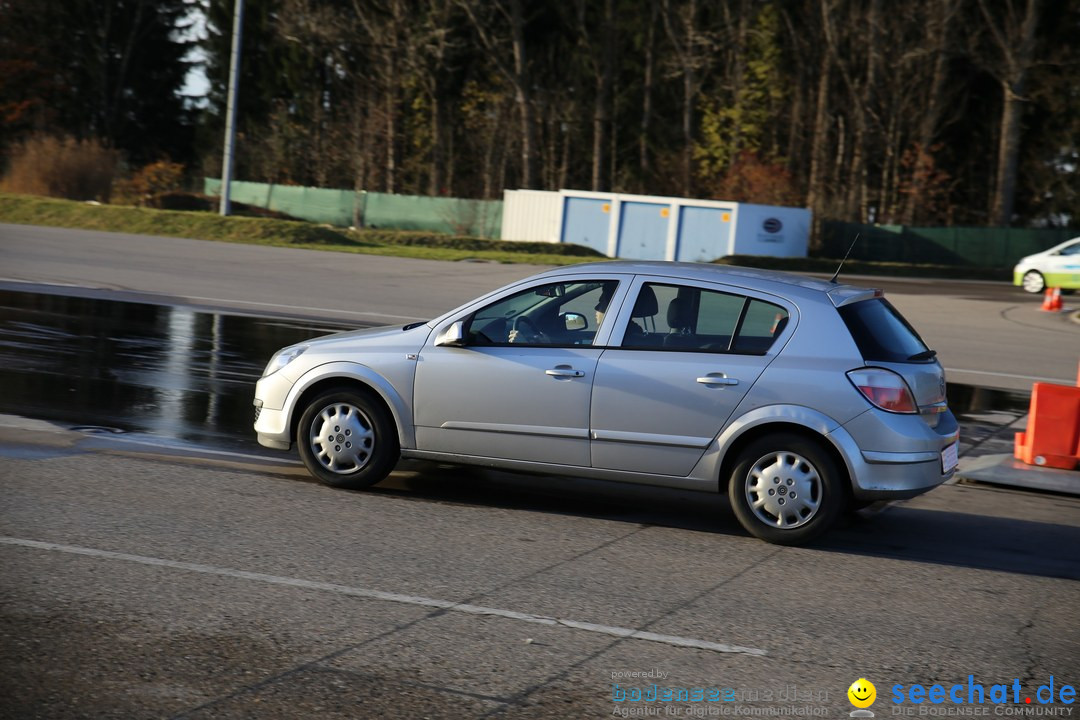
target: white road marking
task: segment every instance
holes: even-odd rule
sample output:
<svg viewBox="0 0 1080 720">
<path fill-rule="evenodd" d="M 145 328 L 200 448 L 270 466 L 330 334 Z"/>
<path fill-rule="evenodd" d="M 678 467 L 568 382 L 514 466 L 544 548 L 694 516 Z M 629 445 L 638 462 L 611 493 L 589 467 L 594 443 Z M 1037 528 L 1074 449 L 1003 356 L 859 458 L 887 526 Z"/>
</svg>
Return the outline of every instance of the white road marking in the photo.
<svg viewBox="0 0 1080 720">
<path fill-rule="evenodd" d="M 970 369 L 954 368 L 945 368 L 945 373 L 965 373 L 998 377 L 1004 377 L 1042 382 L 1047 382 L 1068 384 L 1072 384 L 1073 380 L 1060 378 L 1052 378 L 1037 376 L 1031 376 L 1007 373 L 984 371 Z"/>
<path fill-rule="evenodd" d="M 177 442 L 172 442 L 166 439 L 143 439 L 128 437 L 121 435 L 84 433 L 90 438 L 111 443 L 123 443 L 154 448 L 158 450 L 184 452 L 200 455 L 210 455 L 234 458 L 254 460 L 273 463 L 300 466 L 300 461 L 288 457 L 277 457 L 223 450 L 215 450 L 194 445 L 187 445 Z"/>
<path fill-rule="evenodd" d="M 491 616 L 539 625 L 560 626 L 616 637 L 649 641 L 680 647 L 708 650 L 721 653 L 736 653 L 760 656 L 766 656 L 765 650 L 677 636 L 666 635 L 613 626 L 563 619 L 422 597 L 266 574 L 193 563 L 182 562 L 97 549 L 0 536 L 0 544 L 16 546 L 109 559 L 212 575 L 223 576 L 277 585 L 328 592 L 361 598 L 434 608 L 480 616 Z"/>
</svg>

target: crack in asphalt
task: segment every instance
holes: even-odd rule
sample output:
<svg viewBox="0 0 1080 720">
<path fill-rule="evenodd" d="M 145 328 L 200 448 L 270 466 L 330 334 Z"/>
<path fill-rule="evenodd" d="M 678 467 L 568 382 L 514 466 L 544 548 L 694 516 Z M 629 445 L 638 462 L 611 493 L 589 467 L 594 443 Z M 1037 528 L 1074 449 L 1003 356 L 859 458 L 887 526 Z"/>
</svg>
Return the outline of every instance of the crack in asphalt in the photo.
<svg viewBox="0 0 1080 720">
<path fill-rule="evenodd" d="M 626 641 L 627 638 L 618 638 L 541 681 L 511 696 L 512 701 L 505 706 L 494 709 L 480 717 L 485 718 L 492 717 L 506 710 L 508 706 L 525 704 L 530 696 L 557 681 L 565 678 L 573 671 L 586 663 L 599 657 Z M 780 548 L 749 565 L 735 574 L 713 585 L 681 603 L 670 608 L 660 615 L 636 628 L 638 632 L 643 632 L 674 613 L 687 607 L 760 566 L 786 550 L 788 548 Z"/>
<path fill-rule="evenodd" d="M 565 564 L 573 562 L 632 536 L 646 529 L 646 525 L 639 525 L 628 532 L 599 544 L 568 558 L 558 561 L 492 588 L 465 598 L 449 608 L 438 608 L 406 623 L 399 623 L 392 628 L 362 641 L 334 651 L 328 654 L 292 667 L 257 682 L 237 688 L 233 691 L 171 716 L 171 720 L 179 720 L 248 694 L 256 692 L 300 673 L 325 666 L 325 664 L 354 651 L 408 629 L 425 621 L 445 615 L 457 606 L 468 605 L 493 592 L 497 591 Z M 496 701 L 511 705 L 517 702 L 514 695 L 509 699 Z M 620 642 L 625 638 L 620 638 L 616 642 Z"/>
</svg>

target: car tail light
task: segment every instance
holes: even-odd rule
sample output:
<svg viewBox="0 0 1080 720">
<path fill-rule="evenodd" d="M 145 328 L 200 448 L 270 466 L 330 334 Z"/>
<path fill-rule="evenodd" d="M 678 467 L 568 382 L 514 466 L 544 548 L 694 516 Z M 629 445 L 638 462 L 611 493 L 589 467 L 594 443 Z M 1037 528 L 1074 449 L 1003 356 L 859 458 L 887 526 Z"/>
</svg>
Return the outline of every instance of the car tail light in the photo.
<svg viewBox="0 0 1080 720">
<path fill-rule="evenodd" d="M 849 371 L 847 375 L 853 384 L 871 404 L 886 411 L 900 413 L 918 413 L 918 407 L 905 380 L 895 372 L 879 368 L 867 368 Z"/>
</svg>

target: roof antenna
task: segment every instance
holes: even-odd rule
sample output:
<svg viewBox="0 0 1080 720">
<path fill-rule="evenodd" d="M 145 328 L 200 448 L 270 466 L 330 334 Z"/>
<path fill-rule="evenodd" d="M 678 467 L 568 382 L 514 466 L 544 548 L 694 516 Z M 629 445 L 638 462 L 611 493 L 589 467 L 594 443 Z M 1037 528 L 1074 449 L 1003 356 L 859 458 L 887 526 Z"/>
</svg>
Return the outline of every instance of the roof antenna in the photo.
<svg viewBox="0 0 1080 720">
<path fill-rule="evenodd" d="M 857 233 L 853 241 L 849 247 L 836 271 L 830 279 L 829 282 L 835 284 L 843 266 L 855 245 L 858 241 L 862 233 Z"/>
</svg>

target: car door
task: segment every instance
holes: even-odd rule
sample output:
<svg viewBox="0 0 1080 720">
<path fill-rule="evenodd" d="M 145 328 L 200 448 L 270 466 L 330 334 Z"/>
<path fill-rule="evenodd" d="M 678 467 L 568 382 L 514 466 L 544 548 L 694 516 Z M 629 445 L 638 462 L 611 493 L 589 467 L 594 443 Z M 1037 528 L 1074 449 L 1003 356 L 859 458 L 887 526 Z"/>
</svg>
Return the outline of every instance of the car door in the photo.
<svg viewBox="0 0 1080 720">
<path fill-rule="evenodd" d="M 609 301 L 619 282 L 610 276 L 554 283 L 550 281 L 510 292 L 443 325 L 459 328 L 460 340 L 439 343 L 447 328 L 439 328 L 419 355 L 414 387 L 414 413 L 417 448 L 424 451 L 580 466 L 589 466 L 589 406 L 596 363 L 603 349 L 592 344 L 599 329 L 598 304 Z"/>
<path fill-rule="evenodd" d="M 1080 240 L 1061 249 L 1057 254 L 1049 256 L 1045 262 L 1046 270 L 1044 274 L 1047 287 L 1059 287 L 1069 289 L 1075 289 L 1080 288 Z"/>
<path fill-rule="evenodd" d="M 599 359 L 592 391 L 591 428 L 592 463 L 593 467 L 674 476 L 688 475 L 781 346 L 788 332 L 788 308 L 712 284 L 639 277 L 630 289 L 631 301 L 626 303 L 615 323 L 613 339 L 622 338 Z M 643 316 L 642 305 L 656 310 L 654 316 Z"/>
</svg>

